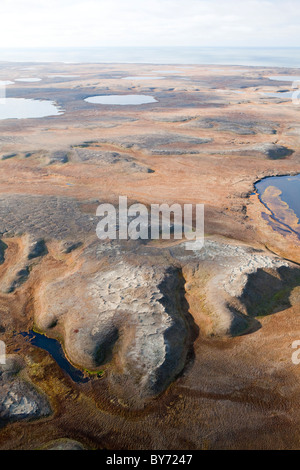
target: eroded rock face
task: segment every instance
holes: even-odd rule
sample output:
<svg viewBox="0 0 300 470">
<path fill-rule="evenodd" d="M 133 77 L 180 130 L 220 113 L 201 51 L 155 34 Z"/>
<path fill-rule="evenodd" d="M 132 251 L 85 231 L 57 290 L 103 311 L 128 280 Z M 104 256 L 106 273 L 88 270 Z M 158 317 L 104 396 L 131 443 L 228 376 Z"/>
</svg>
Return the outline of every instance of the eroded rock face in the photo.
<svg viewBox="0 0 300 470">
<path fill-rule="evenodd" d="M 89 214 L 82 212 L 79 203 L 73 199 L 65 197 L 46 196 L 10 195 L 0 194 L 0 237 L 19 236 L 25 234 L 31 235 L 34 240 L 43 239 L 54 239 L 63 240 L 75 236 L 78 238 L 89 233 L 95 233 L 97 219 Z"/>
<path fill-rule="evenodd" d="M 283 159 L 293 154 L 294 152 L 295 151 L 284 146 L 270 143 L 264 143 L 266 144 L 257 145 L 252 147 L 252 150 L 260 152 L 267 156 L 270 159 L 274 160 L 279 159 Z"/>
<path fill-rule="evenodd" d="M 197 254 L 198 264 L 193 266 L 186 265 L 184 272 L 187 282 L 186 288 L 188 300 L 191 306 L 191 312 L 203 331 L 210 335 L 235 335 L 240 334 L 251 328 L 258 327 L 258 323 L 254 317 L 264 314 L 274 313 L 275 307 L 281 309 L 277 298 L 280 293 L 285 293 L 285 304 L 294 287 L 300 285 L 300 271 L 297 266 L 273 255 L 269 255 L 265 252 L 245 246 L 220 243 L 207 239 L 204 249 Z"/>
<path fill-rule="evenodd" d="M 16 263 L 9 267 L 1 280 L 0 287 L 0 292 L 7 293 L 12 293 L 17 288 L 27 281 L 32 267 L 39 257 L 45 256 L 48 253 L 46 245 L 43 239 L 35 239 L 29 236 L 23 236 L 20 241 L 20 243 L 15 243 L 18 247 L 18 252 L 15 256 Z M 2 249 L 2 265 L 5 260 L 5 251 L 8 247 L 2 242 L 0 242 L 0 250 Z M 0 252 L 0 265 L 1 263 L 1 251 Z"/>
<path fill-rule="evenodd" d="M 72 157 L 72 161 L 77 162 L 105 166 L 109 166 L 118 164 L 123 167 L 124 171 L 131 172 L 141 172 L 150 173 L 154 171 L 151 169 L 137 162 L 134 158 L 127 154 L 118 152 L 111 151 L 107 151 L 100 148 L 84 148 L 76 147 Z"/>
<path fill-rule="evenodd" d="M 225 118 L 205 118 L 207 119 L 199 118 L 193 119 L 188 122 L 183 124 L 182 127 L 191 128 L 200 128 L 205 129 L 214 128 L 218 131 L 229 132 L 240 135 L 272 134 L 276 134 L 277 130 L 276 129 L 278 124 L 261 121 L 252 121 L 248 119 L 242 119 L 240 116 L 238 120 L 233 119 L 232 116 L 228 116 Z"/>
<path fill-rule="evenodd" d="M 56 151 L 47 156 L 47 160 L 46 160 L 49 165 L 52 164 L 63 164 L 67 163 L 69 158 L 68 153 L 69 152 L 61 151 Z"/>
<path fill-rule="evenodd" d="M 184 367 L 191 342 L 191 326 L 187 318 L 186 306 L 182 295 L 183 281 L 179 270 L 175 268 L 159 268 L 149 265 L 134 265 L 122 260 L 111 268 L 101 270 L 90 275 L 87 263 L 78 271 L 42 287 L 39 297 L 39 303 L 35 313 L 35 320 L 38 328 L 49 333 L 54 326 L 57 331 L 63 332 L 65 350 L 71 361 L 85 369 L 96 369 L 113 359 L 116 365 L 113 369 L 112 380 L 127 381 L 134 385 L 137 392 L 144 396 L 156 394 L 162 391 Z"/>
<path fill-rule="evenodd" d="M 72 450 L 86 450 L 85 446 L 79 442 L 72 439 L 66 439 L 68 438 L 64 439 L 60 439 L 49 443 L 45 446 L 44 446 L 42 450 L 67 451 Z"/>
<path fill-rule="evenodd" d="M 16 375 L 22 368 L 22 363 L 16 356 L 8 355 L 6 359 L 6 365 L 0 365 L 0 422 L 19 420 L 27 418 L 38 418 L 47 416 L 51 413 L 51 409 L 46 397 L 38 392 L 33 386 L 26 382 Z"/>
<path fill-rule="evenodd" d="M 5 258 L 5 251 L 7 247 L 7 246 L 4 242 L 0 240 L 0 264 L 2 264 L 4 262 Z"/>
<path fill-rule="evenodd" d="M 134 135 L 117 139 L 113 139 L 109 142 L 127 149 L 137 148 L 150 155 L 180 155 L 198 153 L 201 145 L 212 142 L 212 138 L 201 137 L 192 137 L 188 135 L 162 132 L 163 133 L 140 135 Z"/>
<path fill-rule="evenodd" d="M 271 143 L 263 143 L 258 145 L 246 146 L 238 148 L 228 149 L 216 152 L 220 154 L 238 154 L 244 156 L 253 156 L 262 155 L 272 160 L 284 159 L 293 154 L 294 150 L 287 148 L 287 147 Z"/>
</svg>

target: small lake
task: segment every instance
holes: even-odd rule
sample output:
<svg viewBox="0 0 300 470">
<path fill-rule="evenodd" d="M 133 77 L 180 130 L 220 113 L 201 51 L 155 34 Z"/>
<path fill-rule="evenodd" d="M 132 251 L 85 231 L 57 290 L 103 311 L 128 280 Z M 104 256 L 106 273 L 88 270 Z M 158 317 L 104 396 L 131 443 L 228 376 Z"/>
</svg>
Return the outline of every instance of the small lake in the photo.
<svg viewBox="0 0 300 470">
<path fill-rule="evenodd" d="M 293 82 L 299 80 L 300 80 L 300 76 L 294 76 L 285 75 L 281 76 L 270 76 L 268 77 L 270 80 L 281 81 Z"/>
<path fill-rule="evenodd" d="M 29 332 L 24 332 L 20 333 L 25 339 L 33 345 L 38 347 L 46 351 L 50 354 L 60 367 L 63 370 L 67 373 L 74 382 L 79 383 L 84 383 L 88 381 L 88 378 L 78 369 L 73 366 L 67 359 L 65 355 L 62 347 L 60 343 L 56 340 L 30 330 Z"/>
<path fill-rule="evenodd" d="M 286 91 L 284 92 L 264 92 L 263 95 L 266 96 L 273 98 L 282 99 L 291 99 L 293 96 L 294 91 Z"/>
<path fill-rule="evenodd" d="M 280 223 L 284 227 L 289 229 L 300 238 L 300 174 L 293 176 L 268 177 L 256 183 L 255 186 L 261 201 L 271 212 L 274 220 Z"/>
<path fill-rule="evenodd" d="M 18 78 L 20 79 L 15 79 L 15 81 L 20 82 L 27 82 L 29 83 L 38 82 L 42 80 L 41 78 Z"/>
<path fill-rule="evenodd" d="M 107 95 L 95 96 L 89 97 L 85 99 L 86 102 L 94 104 L 115 105 L 140 105 L 144 104 L 157 102 L 157 100 L 151 96 L 145 95 L 138 95 L 132 94 L 130 95 Z"/>
<path fill-rule="evenodd" d="M 54 101 L 44 100 L 37 100 L 21 98 L 6 98 L 0 105 L 0 120 L 9 119 L 18 119 L 37 118 L 41 118 L 50 116 L 61 115 L 64 111 L 59 107 L 58 107 Z"/>
</svg>

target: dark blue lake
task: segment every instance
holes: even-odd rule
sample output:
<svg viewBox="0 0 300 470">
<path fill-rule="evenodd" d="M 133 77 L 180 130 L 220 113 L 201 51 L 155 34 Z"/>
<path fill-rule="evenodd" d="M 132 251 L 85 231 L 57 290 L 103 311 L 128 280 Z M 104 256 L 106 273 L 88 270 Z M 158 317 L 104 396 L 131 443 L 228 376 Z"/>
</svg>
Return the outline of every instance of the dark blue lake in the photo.
<svg viewBox="0 0 300 470">
<path fill-rule="evenodd" d="M 89 380 L 80 370 L 76 368 L 67 360 L 60 342 L 56 340 L 30 330 L 29 332 L 21 332 L 20 334 L 29 342 L 33 345 L 38 347 L 46 351 L 50 354 L 60 367 L 63 370 L 67 373 L 74 382 L 79 383 L 84 383 Z"/>
</svg>

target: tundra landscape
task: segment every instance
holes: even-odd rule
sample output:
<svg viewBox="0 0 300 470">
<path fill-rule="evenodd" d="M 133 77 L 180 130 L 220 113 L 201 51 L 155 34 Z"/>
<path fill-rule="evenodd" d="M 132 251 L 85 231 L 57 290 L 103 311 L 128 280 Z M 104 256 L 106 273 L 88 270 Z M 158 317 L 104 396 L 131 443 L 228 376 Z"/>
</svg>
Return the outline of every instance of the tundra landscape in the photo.
<svg viewBox="0 0 300 470">
<path fill-rule="evenodd" d="M 0 449 L 105 449 L 109 450 L 178 449 L 299 449 L 300 431 L 299 391 L 300 367 L 292 361 L 293 343 L 300 340 L 300 256 L 299 191 L 300 157 L 300 107 L 292 96 L 292 82 L 299 69 L 276 67 L 192 65 L 26 63 L 0 62 L 0 79 L 5 85 L 6 97 L 0 104 L 0 339 L 6 347 L 6 362 L 0 366 Z M 205 238 L 202 250 L 187 249 L 185 240 L 119 240 L 100 240 L 96 235 L 98 205 L 108 203 L 118 206 L 119 196 L 126 196 L 129 204 L 205 204 Z M 285 197 L 286 186 L 276 186 L 298 184 L 294 199 Z"/>
</svg>

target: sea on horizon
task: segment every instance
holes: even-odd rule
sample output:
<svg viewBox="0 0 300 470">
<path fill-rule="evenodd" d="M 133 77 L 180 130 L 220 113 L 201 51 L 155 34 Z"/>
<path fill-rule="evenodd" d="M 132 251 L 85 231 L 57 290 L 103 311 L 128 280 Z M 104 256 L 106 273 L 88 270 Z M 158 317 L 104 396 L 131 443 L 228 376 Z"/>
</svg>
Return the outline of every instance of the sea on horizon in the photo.
<svg viewBox="0 0 300 470">
<path fill-rule="evenodd" d="M 250 48 L 236 47 L 232 48 L 224 47 L 183 47 L 93 47 L 71 48 L 0 48 L 0 62 L 53 62 L 76 63 L 129 63 L 189 65 L 235 65 L 246 66 L 279 67 L 300 68 L 300 47 L 290 48 Z"/>
</svg>

